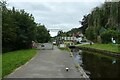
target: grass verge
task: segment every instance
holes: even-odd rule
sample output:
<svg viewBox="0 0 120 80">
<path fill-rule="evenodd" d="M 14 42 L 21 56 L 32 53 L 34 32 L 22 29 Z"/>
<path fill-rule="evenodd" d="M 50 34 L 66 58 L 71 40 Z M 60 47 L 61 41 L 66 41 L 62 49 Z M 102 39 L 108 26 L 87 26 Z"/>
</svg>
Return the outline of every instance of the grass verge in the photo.
<svg viewBox="0 0 120 80">
<path fill-rule="evenodd" d="M 0 54 L 0 80 L 1 80 L 2 72 L 2 54 Z"/>
<path fill-rule="evenodd" d="M 87 44 L 83 45 L 78 45 L 76 46 L 87 47 L 96 49 L 109 51 L 114 52 L 120 52 L 119 48 L 118 50 L 118 45 L 116 44 L 96 44 L 88 45 L 90 44 Z"/>
<path fill-rule="evenodd" d="M 2 77 L 3 77 L 11 73 L 12 72 L 14 72 L 12 71 L 24 64 L 29 60 L 36 54 L 36 50 L 34 49 L 29 49 L 27 50 L 22 50 L 16 51 L 5 53 L 2 55 Z"/>
</svg>

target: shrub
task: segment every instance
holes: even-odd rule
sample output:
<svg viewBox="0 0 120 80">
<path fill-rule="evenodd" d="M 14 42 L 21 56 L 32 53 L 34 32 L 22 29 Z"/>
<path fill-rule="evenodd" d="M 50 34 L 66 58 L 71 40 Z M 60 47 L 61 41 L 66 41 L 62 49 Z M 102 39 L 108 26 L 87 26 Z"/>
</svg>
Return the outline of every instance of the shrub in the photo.
<svg viewBox="0 0 120 80">
<path fill-rule="evenodd" d="M 111 40 L 112 36 L 116 41 L 118 44 L 119 40 L 119 35 L 118 37 L 119 33 L 117 31 L 113 30 L 108 30 L 106 31 L 105 31 L 100 34 L 102 41 L 102 43 L 111 43 L 112 42 Z"/>
</svg>

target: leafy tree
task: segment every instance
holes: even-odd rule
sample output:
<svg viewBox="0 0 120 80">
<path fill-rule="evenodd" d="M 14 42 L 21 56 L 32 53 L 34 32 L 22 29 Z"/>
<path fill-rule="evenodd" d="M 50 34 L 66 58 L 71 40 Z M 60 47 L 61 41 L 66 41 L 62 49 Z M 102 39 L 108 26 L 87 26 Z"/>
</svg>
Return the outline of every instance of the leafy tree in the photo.
<svg viewBox="0 0 120 80">
<path fill-rule="evenodd" d="M 81 24 L 82 25 L 81 28 L 80 28 L 82 33 L 85 34 L 85 30 L 87 29 L 88 25 L 88 19 L 89 15 L 85 15 L 82 20 L 83 21 L 79 21 Z"/>
<path fill-rule="evenodd" d="M 90 27 L 88 27 L 85 32 L 85 36 L 90 40 L 95 42 L 95 38 L 96 38 L 94 30 Z"/>
<path fill-rule="evenodd" d="M 26 12 L 23 10 L 17 10 L 13 7 L 11 10 L 6 8 L 5 1 L 3 4 L 1 1 L 2 5 L 2 48 L 3 50 L 1 51 L 6 52 L 15 50 L 24 49 L 31 48 L 32 41 L 44 42 L 48 42 L 50 39 L 50 35 L 46 28 L 45 27 L 45 26 L 40 25 L 38 26 L 36 22 L 35 24 L 34 17 L 32 16 L 33 15 Z"/>
<path fill-rule="evenodd" d="M 37 41 L 40 43 L 42 43 L 50 41 L 50 37 L 49 30 L 48 32 L 44 25 L 38 25 L 37 28 L 37 33 L 36 38 L 37 36 Z"/>
<path fill-rule="evenodd" d="M 78 32 L 80 32 L 80 28 L 73 28 L 69 31 L 65 33 L 69 35 L 67 36 L 71 36 L 75 33 L 76 34 Z"/>
<path fill-rule="evenodd" d="M 91 40 L 95 42 L 97 42 L 97 37 L 101 35 L 102 39 L 103 37 L 104 36 L 111 35 L 110 30 L 112 30 L 117 33 L 114 34 L 116 34 L 120 32 L 120 23 L 119 16 L 120 12 L 119 14 L 120 10 L 120 2 L 105 2 L 105 3 L 100 6 L 101 7 L 96 7 L 92 10 L 90 14 L 84 16 L 82 22 L 81 20 L 82 28 L 83 26 L 82 32 L 85 33 L 86 37 Z M 104 33 L 101 33 L 101 30 L 102 28 L 106 30 L 105 31 Z M 104 38 L 103 41 L 104 42 L 106 43 L 105 39 L 106 40 L 108 41 L 106 42 L 111 41 Z M 120 37 L 116 37 L 117 39 Z"/>
<path fill-rule="evenodd" d="M 3 47 L 3 52 L 6 51 L 7 51 L 15 49 L 15 46 L 14 45 L 17 37 L 16 32 L 16 28 L 14 24 L 13 23 L 12 13 L 9 9 L 8 11 L 4 6 L 2 13 L 2 37 L 3 35 L 2 39 Z"/>
</svg>

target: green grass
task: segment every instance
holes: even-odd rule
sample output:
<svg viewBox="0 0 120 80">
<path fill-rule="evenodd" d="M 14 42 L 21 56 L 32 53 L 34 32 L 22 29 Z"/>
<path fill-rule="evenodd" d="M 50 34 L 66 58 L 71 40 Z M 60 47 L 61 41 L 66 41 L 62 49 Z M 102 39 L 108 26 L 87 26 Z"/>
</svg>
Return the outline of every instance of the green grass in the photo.
<svg viewBox="0 0 120 80">
<path fill-rule="evenodd" d="M 4 77 L 6 75 L 10 74 L 12 72 L 14 72 L 12 71 L 24 64 L 29 60 L 36 54 L 36 50 L 34 49 L 29 49 L 27 50 L 22 50 L 16 51 L 5 53 L 2 55 L 2 77 Z"/>
<path fill-rule="evenodd" d="M 0 53 L 0 79 L 2 75 L 2 55 Z"/>
<path fill-rule="evenodd" d="M 85 45 L 76 45 L 79 46 L 88 47 L 97 49 L 102 50 L 104 50 L 114 52 L 120 52 L 119 48 L 118 50 L 118 45 L 116 44 L 95 44 L 91 45 L 87 44 Z"/>
</svg>

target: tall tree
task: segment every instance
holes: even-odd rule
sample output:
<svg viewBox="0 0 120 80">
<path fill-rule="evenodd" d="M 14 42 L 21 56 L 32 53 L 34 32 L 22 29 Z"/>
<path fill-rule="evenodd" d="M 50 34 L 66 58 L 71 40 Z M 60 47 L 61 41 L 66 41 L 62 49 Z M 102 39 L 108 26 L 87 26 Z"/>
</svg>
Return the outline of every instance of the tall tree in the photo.
<svg viewBox="0 0 120 80">
<path fill-rule="evenodd" d="M 49 32 L 45 27 L 44 25 L 38 25 L 37 28 L 37 33 L 36 38 L 37 36 L 37 41 L 40 43 L 42 43 L 50 41 L 50 36 Z"/>
<path fill-rule="evenodd" d="M 120 25 L 119 19 L 120 3 L 120 2 L 106 2 L 99 7 L 95 7 L 90 14 L 86 15 L 81 22 L 83 28 L 82 32 L 83 31 L 84 34 L 85 32 L 86 37 L 91 40 L 95 42 L 97 42 L 97 39 L 102 33 L 103 32 L 107 30 L 108 32 L 108 30 L 112 30 L 116 32 L 116 35 L 120 30 L 120 28 L 119 23 Z"/>
<path fill-rule="evenodd" d="M 11 51 L 20 49 L 24 49 L 31 48 L 32 41 L 36 41 L 36 43 L 38 39 L 38 42 L 48 42 L 50 39 L 50 35 L 46 28 L 44 27 L 46 26 L 38 26 L 36 22 L 35 24 L 34 17 L 32 16 L 33 15 L 26 12 L 23 10 L 17 10 L 13 7 L 10 11 L 10 9 L 7 9 L 6 5 L 3 3 L 5 5 L 2 5 L 3 9 L 2 7 L 2 44 L 3 42 L 2 46 L 3 52 Z"/>
</svg>

